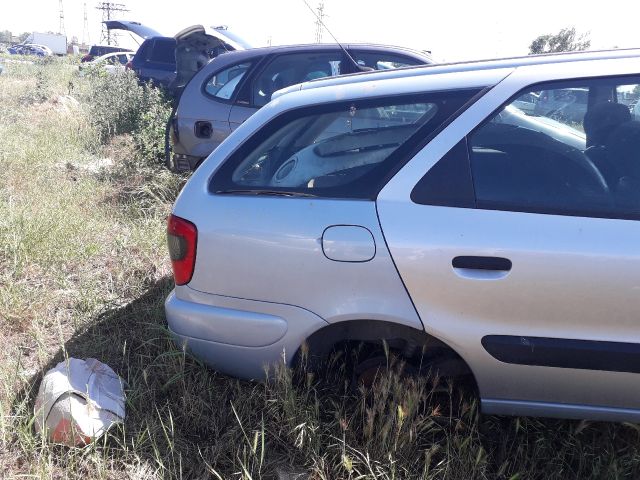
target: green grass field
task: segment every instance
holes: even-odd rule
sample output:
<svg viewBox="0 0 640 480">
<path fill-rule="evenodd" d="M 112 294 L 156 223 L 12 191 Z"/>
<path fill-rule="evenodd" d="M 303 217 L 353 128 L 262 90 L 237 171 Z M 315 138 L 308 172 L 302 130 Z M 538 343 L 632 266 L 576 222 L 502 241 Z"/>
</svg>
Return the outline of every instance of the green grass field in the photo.
<svg viewBox="0 0 640 480">
<path fill-rule="evenodd" d="M 435 388 L 429 378 L 403 380 L 388 374 L 370 392 L 350 390 L 338 367 L 320 380 L 301 370 L 295 382 L 290 371 L 280 368 L 272 381 L 261 384 L 233 380 L 206 368 L 170 342 L 166 330 L 162 301 L 173 286 L 165 246 L 165 218 L 184 179 L 167 172 L 156 158 L 165 105 L 157 94 L 143 90 L 129 77 L 116 80 L 91 76 L 79 78 L 75 66 L 63 61 L 36 64 L 6 63 L 0 79 L 0 324 L 0 478 L 156 479 L 161 478 L 269 479 L 274 478 L 341 479 L 507 479 L 640 478 L 640 428 L 635 425 L 481 416 L 474 398 Z M 33 401 L 43 374 L 66 356 L 97 358 L 113 367 L 127 382 L 127 418 L 125 424 L 86 448 L 51 446 L 33 431 Z"/>
</svg>

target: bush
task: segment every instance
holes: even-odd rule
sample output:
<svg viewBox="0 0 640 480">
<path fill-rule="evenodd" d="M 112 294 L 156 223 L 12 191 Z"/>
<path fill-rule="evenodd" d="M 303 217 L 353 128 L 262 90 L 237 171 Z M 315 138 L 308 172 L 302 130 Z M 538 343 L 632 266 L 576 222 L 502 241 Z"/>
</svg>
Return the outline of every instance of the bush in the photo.
<svg viewBox="0 0 640 480">
<path fill-rule="evenodd" d="M 125 134 L 131 135 L 136 146 L 138 161 L 150 164 L 156 164 L 163 158 L 165 129 L 171 110 L 170 103 L 162 90 L 145 85 L 139 85 L 136 77 L 130 70 L 113 76 L 100 69 L 88 69 L 86 77 L 88 81 L 83 93 L 83 103 L 87 105 L 89 116 L 95 128 L 100 144 L 105 145 L 114 137 Z"/>
</svg>

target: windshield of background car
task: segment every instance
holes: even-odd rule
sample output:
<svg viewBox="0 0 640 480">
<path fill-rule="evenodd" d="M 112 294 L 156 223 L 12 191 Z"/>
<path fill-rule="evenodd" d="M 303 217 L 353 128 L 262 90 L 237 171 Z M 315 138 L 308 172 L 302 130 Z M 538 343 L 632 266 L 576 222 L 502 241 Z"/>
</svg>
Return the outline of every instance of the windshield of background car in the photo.
<svg viewBox="0 0 640 480">
<path fill-rule="evenodd" d="M 424 141 L 474 93 L 464 92 L 419 95 L 316 106 L 284 115 L 256 133 L 220 170 L 213 179 L 212 188 L 219 193 L 262 191 L 309 194 L 318 196 L 372 198 L 377 192 L 380 183 L 399 161 L 406 147 Z"/>
</svg>

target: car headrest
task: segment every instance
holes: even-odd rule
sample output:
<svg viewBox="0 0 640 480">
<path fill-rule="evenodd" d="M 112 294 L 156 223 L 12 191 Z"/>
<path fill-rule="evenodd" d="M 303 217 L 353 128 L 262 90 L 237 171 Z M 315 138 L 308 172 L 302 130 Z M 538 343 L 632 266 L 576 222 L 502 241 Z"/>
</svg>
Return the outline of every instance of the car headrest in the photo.
<svg viewBox="0 0 640 480">
<path fill-rule="evenodd" d="M 600 103 L 592 106 L 584 116 L 583 124 L 587 139 L 587 146 L 600 145 L 604 145 L 610 133 L 617 127 L 622 124 L 631 120 L 631 115 L 628 107 L 622 104 L 606 102 L 608 103 Z"/>
</svg>

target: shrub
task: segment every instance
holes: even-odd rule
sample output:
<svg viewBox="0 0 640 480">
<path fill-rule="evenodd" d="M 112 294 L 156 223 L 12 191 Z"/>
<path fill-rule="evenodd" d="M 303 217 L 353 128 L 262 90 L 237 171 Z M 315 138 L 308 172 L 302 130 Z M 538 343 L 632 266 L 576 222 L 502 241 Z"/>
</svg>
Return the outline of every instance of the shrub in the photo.
<svg viewBox="0 0 640 480">
<path fill-rule="evenodd" d="M 171 111 L 170 103 L 162 90 L 145 85 L 139 85 L 134 73 L 129 71 L 109 76 L 102 68 L 86 69 L 87 86 L 83 93 L 83 103 L 87 105 L 89 117 L 95 128 L 100 144 L 105 145 L 114 137 L 125 134 L 132 136 L 137 149 L 137 160 L 149 164 L 156 164 L 163 158 L 165 127 Z"/>
</svg>

